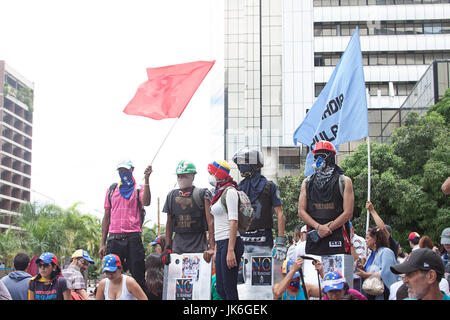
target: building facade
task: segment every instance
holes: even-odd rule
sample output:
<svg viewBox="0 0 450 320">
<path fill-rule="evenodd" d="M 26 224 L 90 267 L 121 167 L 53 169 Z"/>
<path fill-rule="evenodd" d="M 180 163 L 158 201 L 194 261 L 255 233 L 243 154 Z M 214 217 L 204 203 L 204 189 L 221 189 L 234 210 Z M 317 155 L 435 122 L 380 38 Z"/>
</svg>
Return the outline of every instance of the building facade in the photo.
<svg viewBox="0 0 450 320">
<path fill-rule="evenodd" d="M 450 58 L 450 1 L 446 0 L 236 0 L 225 0 L 224 34 L 225 94 L 225 158 L 229 160 L 237 149 L 244 146 L 260 147 L 265 154 L 267 164 L 265 174 L 272 177 L 298 173 L 307 151 L 304 146 L 293 146 L 293 133 L 302 121 L 331 75 L 347 45 L 354 30 L 359 28 L 369 111 L 370 141 L 383 142 L 400 123 L 397 112 L 433 60 Z M 362 140 L 341 145 L 338 161 L 361 144 Z"/>
<path fill-rule="evenodd" d="M 31 183 L 32 144 L 33 118 L 33 97 L 34 85 L 19 73 L 5 63 L 4 61 L 0 61 L 0 177 L 0 229 L 12 228 L 17 229 L 17 224 L 18 212 L 21 204 L 30 201 Z"/>
</svg>

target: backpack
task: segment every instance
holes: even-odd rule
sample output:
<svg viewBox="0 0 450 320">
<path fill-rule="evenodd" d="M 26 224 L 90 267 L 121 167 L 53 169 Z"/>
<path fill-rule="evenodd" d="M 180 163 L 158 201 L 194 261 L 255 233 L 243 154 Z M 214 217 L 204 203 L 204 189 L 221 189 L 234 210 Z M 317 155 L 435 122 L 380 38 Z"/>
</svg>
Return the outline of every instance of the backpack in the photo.
<svg viewBox="0 0 450 320">
<path fill-rule="evenodd" d="M 139 192 L 140 194 L 140 189 L 136 189 L 137 194 L 136 198 L 137 200 L 138 208 L 140 211 L 141 222 L 141 226 L 142 228 L 145 219 L 146 213 L 145 209 L 141 206 Z M 118 185 L 117 183 L 113 183 L 109 188 L 108 201 L 109 199 L 110 208 L 112 208 L 111 201 L 112 194 L 117 186 Z"/>
<path fill-rule="evenodd" d="M 254 210 L 251 204 L 250 200 L 248 196 L 245 192 L 240 190 L 236 190 L 238 194 L 239 201 L 238 202 L 238 230 L 241 235 L 248 231 L 248 229 L 254 216 Z M 225 210 L 228 212 L 226 204 L 226 193 L 230 187 L 226 188 L 221 196 L 221 203 Z"/>
</svg>

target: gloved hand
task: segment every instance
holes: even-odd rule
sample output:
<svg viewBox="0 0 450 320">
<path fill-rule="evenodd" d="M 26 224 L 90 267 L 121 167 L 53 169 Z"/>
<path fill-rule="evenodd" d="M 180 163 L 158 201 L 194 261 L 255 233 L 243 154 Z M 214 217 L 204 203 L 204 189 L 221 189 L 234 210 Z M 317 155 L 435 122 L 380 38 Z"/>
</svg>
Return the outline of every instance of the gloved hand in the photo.
<svg viewBox="0 0 450 320">
<path fill-rule="evenodd" d="M 274 248 L 274 258 L 282 261 L 287 258 L 286 257 L 287 250 L 286 243 L 286 237 L 282 236 L 284 237 L 277 236 Z"/>
<path fill-rule="evenodd" d="M 170 255 L 172 252 L 171 248 L 169 247 L 168 247 L 164 249 L 161 255 L 161 259 L 162 263 L 166 265 L 170 264 Z"/>
</svg>

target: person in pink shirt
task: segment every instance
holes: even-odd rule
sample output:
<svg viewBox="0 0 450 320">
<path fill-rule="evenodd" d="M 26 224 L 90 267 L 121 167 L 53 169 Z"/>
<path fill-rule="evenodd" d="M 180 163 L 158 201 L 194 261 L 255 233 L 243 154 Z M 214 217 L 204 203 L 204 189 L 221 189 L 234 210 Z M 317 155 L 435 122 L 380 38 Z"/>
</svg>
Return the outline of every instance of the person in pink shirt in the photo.
<svg viewBox="0 0 450 320">
<path fill-rule="evenodd" d="M 100 259 L 109 254 L 117 254 L 122 262 L 124 271 L 129 270 L 132 276 L 146 293 L 145 278 L 145 250 L 142 241 L 142 226 L 144 221 L 143 206 L 149 206 L 151 201 L 151 195 L 149 185 L 149 178 L 152 171 L 152 165 L 148 166 L 144 172 L 145 178 L 145 183 L 142 189 L 136 188 L 136 182 L 133 176 L 134 166 L 130 160 L 120 161 L 116 168 L 120 178 L 120 182 L 111 185 L 106 194 L 104 205 L 105 212 L 102 222 L 102 238 L 99 253 Z"/>
</svg>

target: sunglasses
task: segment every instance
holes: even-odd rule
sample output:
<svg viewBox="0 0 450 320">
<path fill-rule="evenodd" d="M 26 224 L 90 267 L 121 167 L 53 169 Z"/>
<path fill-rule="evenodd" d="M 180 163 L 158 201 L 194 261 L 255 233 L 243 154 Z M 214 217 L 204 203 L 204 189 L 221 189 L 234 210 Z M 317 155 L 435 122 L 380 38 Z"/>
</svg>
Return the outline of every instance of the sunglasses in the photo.
<svg viewBox="0 0 450 320">
<path fill-rule="evenodd" d="M 48 263 L 39 263 L 38 266 L 40 268 L 47 268 L 52 264 Z"/>
<path fill-rule="evenodd" d="M 83 265 L 87 266 L 90 264 L 84 260 L 78 259 L 76 260 L 80 261 Z"/>
</svg>

